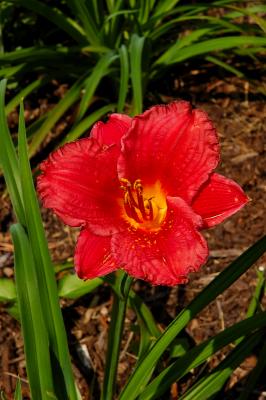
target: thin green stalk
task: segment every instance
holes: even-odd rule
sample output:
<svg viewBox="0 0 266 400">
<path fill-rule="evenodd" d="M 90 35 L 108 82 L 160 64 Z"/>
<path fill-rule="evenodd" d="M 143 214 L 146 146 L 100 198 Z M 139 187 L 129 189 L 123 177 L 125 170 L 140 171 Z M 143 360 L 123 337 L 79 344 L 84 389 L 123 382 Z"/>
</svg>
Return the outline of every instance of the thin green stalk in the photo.
<svg viewBox="0 0 266 400">
<path fill-rule="evenodd" d="M 260 304 L 260 300 L 263 295 L 263 291 L 265 284 L 265 274 L 264 269 L 260 270 L 261 269 L 258 269 L 257 274 L 257 284 L 252 297 L 247 311 L 246 318 L 248 318 L 254 315 L 259 308 Z"/>
<path fill-rule="evenodd" d="M 21 383 L 20 378 L 18 378 L 16 384 L 16 386 L 14 396 L 14 400 L 23 400 L 22 396 L 21 387 Z"/>
<path fill-rule="evenodd" d="M 119 358 L 120 348 L 123 330 L 125 316 L 127 304 L 128 296 L 132 279 L 123 273 L 116 278 L 118 284 L 119 280 L 121 282 L 120 289 L 120 297 L 117 293 L 113 292 L 113 304 L 112 308 L 110 328 L 109 327 L 108 345 L 106 358 L 105 373 L 102 393 L 101 396 L 101 400 L 112 400 L 115 392 L 116 377 L 117 373 L 117 369 Z"/>
</svg>

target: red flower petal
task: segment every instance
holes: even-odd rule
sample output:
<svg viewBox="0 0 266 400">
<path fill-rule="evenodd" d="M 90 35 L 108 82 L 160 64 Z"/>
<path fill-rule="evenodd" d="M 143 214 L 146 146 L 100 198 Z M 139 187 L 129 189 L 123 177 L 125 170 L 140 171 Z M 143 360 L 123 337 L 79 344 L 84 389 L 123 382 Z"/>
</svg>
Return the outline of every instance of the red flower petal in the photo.
<svg viewBox="0 0 266 400">
<path fill-rule="evenodd" d="M 97 122 L 93 127 L 91 131 L 91 136 L 98 140 L 100 145 L 107 145 L 116 144 L 120 149 L 121 145 L 121 139 L 123 135 L 127 132 L 131 124 L 131 118 L 124 114 L 111 114 L 106 124 L 101 121 Z"/>
<path fill-rule="evenodd" d="M 111 255 L 110 246 L 110 237 L 106 237 L 98 236 L 93 234 L 87 229 L 83 229 L 80 233 L 77 244 L 75 254 L 75 263 L 76 271 L 79 277 L 83 279 L 90 279 L 108 274 L 116 270 L 116 265 Z"/>
<path fill-rule="evenodd" d="M 218 143 L 216 131 L 205 112 L 198 110 L 191 110 L 190 104 L 184 101 L 178 101 L 165 106 L 155 106 L 141 115 L 134 118 L 131 127 L 122 140 L 122 153 L 118 161 L 118 170 L 120 178 L 126 178 L 133 182 L 138 178 L 147 184 L 151 184 L 159 180 L 168 195 L 181 197 L 187 201 L 191 201 L 198 189 L 207 179 L 209 175 L 217 165 L 219 160 Z"/>
<path fill-rule="evenodd" d="M 193 201 L 192 206 L 193 210 L 202 217 L 206 228 L 216 225 L 239 210 L 248 202 L 248 198 L 243 191 L 240 186 L 230 179 L 215 173 L 210 176 L 209 180 L 205 183 Z"/>
<path fill-rule="evenodd" d="M 182 199 L 168 197 L 168 215 L 160 231 L 154 232 L 147 232 L 140 230 L 135 230 L 131 229 L 126 232 L 114 234 L 111 241 L 112 254 L 118 265 L 122 266 L 129 274 L 135 277 L 149 281 L 153 284 L 158 285 L 174 285 L 187 282 L 187 276 L 189 272 L 198 270 L 201 265 L 205 262 L 208 255 L 208 249 L 205 240 L 197 230 L 202 226 L 202 219 L 197 215 L 193 211 Z"/>
<path fill-rule="evenodd" d="M 107 235 L 118 231 L 123 223 L 121 216 L 121 207 L 117 201 L 122 194 L 119 185 L 116 168 L 117 158 L 120 150 L 115 146 L 111 146 L 105 149 L 102 148 L 94 138 L 86 138 L 66 145 L 51 154 L 47 160 L 42 163 L 40 167 L 43 172 L 38 178 L 38 191 L 45 207 L 51 208 L 68 224 L 75 226 L 87 223 L 96 234 Z"/>
</svg>

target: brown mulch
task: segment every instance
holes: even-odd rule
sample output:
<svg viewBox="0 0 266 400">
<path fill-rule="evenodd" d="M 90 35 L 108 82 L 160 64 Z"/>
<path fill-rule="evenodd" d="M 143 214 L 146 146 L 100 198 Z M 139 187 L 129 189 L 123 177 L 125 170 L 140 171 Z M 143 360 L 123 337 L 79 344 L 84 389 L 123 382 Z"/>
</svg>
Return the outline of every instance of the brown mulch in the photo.
<svg viewBox="0 0 266 400">
<path fill-rule="evenodd" d="M 135 282 L 135 288 L 150 307 L 159 326 L 163 329 L 183 306 L 187 304 L 233 260 L 265 233 L 266 220 L 265 215 L 266 194 L 265 173 L 265 133 L 266 105 L 261 99 L 249 98 L 245 82 L 233 80 L 217 80 L 194 91 L 193 98 L 195 104 L 208 112 L 218 129 L 220 139 L 222 159 L 218 171 L 235 180 L 242 186 L 252 201 L 242 210 L 222 224 L 204 233 L 210 248 L 210 257 L 208 262 L 199 273 L 192 274 L 190 282 L 185 286 L 170 289 L 164 288 L 153 288 L 141 282 Z M 75 374 L 85 400 L 91 392 L 97 393 L 98 385 L 102 382 L 111 303 L 109 287 L 102 286 L 94 295 L 89 295 L 77 301 L 62 301 L 63 312 L 69 335 L 69 340 Z M 257 267 L 266 269 L 266 258 L 262 257 L 258 263 L 191 321 L 186 330 L 195 343 L 199 343 L 244 318 L 248 305 L 257 282 Z M 23 380 L 23 389 L 25 398 L 29 395 L 28 390 L 22 340 L 19 324 L 5 310 L 5 306 L 0 304 L 0 388 L 11 397 L 18 374 Z M 43 218 L 49 241 L 49 245 L 54 262 L 72 261 L 77 231 L 65 226 L 49 211 L 43 209 Z M 8 229 L 12 219 L 10 204 L 6 194 L 3 190 L 0 196 L 1 205 L 0 216 L 0 276 L 13 277 L 13 247 Z M 133 311 L 128 310 L 118 371 L 118 386 L 121 387 L 126 381 L 136 361 L 136 351 L 138 335 L 136 331 L 136 317 Z M 232 375 L 227 388 L 230 388 L 246 376 L 256 364 L 256 356 L 252 354 Z M 191 383 L 189 379 L 172 387 L 171 395 L 165 398 L 177 399 L 176 393 L 180 393 Z M 206 368 L 211 368 L 225 357 L 230 347 L 212 357 Z M 254 399 L 263 399 L 260 387 L 254 394 Z M 208 101 L 200 101 L 204 89 L 204 100 L 208 95 Z M 37 116 L 42 112 L 34 110 Z M 264 298 L 262 303 L 264 307 L 266 303 Z M 49 107 L 46 102 L 43 107 Z"/>
</svg>

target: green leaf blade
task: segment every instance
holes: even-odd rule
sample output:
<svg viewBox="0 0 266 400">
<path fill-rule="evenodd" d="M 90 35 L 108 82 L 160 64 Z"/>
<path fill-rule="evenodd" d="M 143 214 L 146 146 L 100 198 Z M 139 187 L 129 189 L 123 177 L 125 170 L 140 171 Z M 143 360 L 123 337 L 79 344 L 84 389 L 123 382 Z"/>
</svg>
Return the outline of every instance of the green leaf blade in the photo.
<svg viewBox="0 0 266 400">
<path fill-rule="evenodd" d="M 87 131 L 90 127 L 107 113 L 115 109 L 115 104 L 110 104 L 100 108 L 86 117 L 81 120 L 65 137 L 60 143 L 60 147 L 66 143 L 76 140 Z"/>
<path fill-rule="evenodd" d="M 207 400 L 220 391 L 232 373 L 245 359 L 252 351 L 254 348 L 260 341 L 263 336 L 263 331 L 258 331 L 252 335 L 247 338 L 232 351 L 208 376 L 203 378 L 195 384 L 184 395 L 180 397 L 180 400 L 198 400 L 205 399 Z"/>
<path fill-rule="evenodd" d="M 63 30 L 71 37 L 76 41 L 81 44 L 87 43 L 86 37 L 83 29 L 74 21 L 70 18 L 63 14 L 59 9 L 55 7 L 51 7 L 47 5 L 43 2 L 36 0 L 27 0 L 26 2 L 22 0 L 15 0 L 14 3 L 27 8 L 38 14 L 39 14 L 53 23 L 58 27 Z"/>
<path fill-rule="evenodd" d="M 146 385 L 151 369 L 158 361 L 160 357 L 177 335 L 188 323 L 192 318 L 227 288 L 247 270 L 266 250 L 266 236 L 264 236 L 237 259 L 205 288 L 174 320 L 167 328 L 154 345 L 142 362 L 138 365 L 124 389 L 120 397 L 120 400 L 125 400 L 129 398 L 135 399 L 144 388 Z"/>
<path fill-rule="evenodd" d="M 141 114 L 143 107 L 143 96 L 142 73 L 142 55 L 144 44 L 145 38 L 141 37 L 136 34 L 133 34 L 131 39 L 130 48 L 130 55 L 131 77 L 133 93 L 133 115 Z"/>
<path fill-rule="evenodd" d="M 4 103 L 5 96 L 6 80 L 2 80 L 0 83 L 0 132 L 1 130 L 0 139 L 0 163 L 3 169 L 6 183 L 13 205 L 15 213 L 18 219 L 22 222 L 24 222 L 24 210 L 21 197 L 21 187 L 19 175 L 19 171 L 18 160 L 14 145 L 13 144 L 9 130 L 5 114 L 5 101 Z"/>
<path fill-rule="evenodd" d="M 26 234 L 23 228 L 19 223 L 11 227 L 12 241 L 13 239 L 15 250 L 15 270 L 17 294 L 20 312 L 24 342 L 25 351 L 27 362 L 27 372 L 30 383 L 31 393 L 33 398 L 38 398 L 49 399 L 48 393 L 53 393 L 53 384 L 49 353 L 49 344 L 47 332 L 43 317 L 40 297 L 38 289 L 37 279 L 35 270 L 34 261 L 30 244 Z"/>
<path fill-rule="evenodd" d="M 71 299 L 75 299 L 80 297 L 91 292 L 101 285 L 105 282 L 101 278 L 97 278 L 90 280 L 84 281 L 80 279 L 74 274 L 68 274 L 59 280 L 58 289 L 58 296 Z"/>
<path fill-rule="evenodd" d="M 16 292 L 15 285 L 13 280 L 9 278 L 0 278 L 0 302 L 10 302 L 15 301 L 16 297 Z"/>
<path fill-rule="evenodd" d="M 159 374 L 145 389 L 139 396 L 139 400 L 149 400 L 159 398 L 172 384 L 180 379 L 190 371 L 200 365 L 222 348 L 233 342 L 242 335 L 247 335 L 266 326 L 266 312 L 246 319 L 230 327 L 211 338 L 207 340 L 188 351 L 176 361 Z"/>
<path fill-rule="evenodd" d="M 77 123 L 82 119 L 86 112 L 89 104 L 99 84 L 102 79 L 107 73 L 109 67 L 119 56 L 112 51 L 103 55 L 99 60 L 93 69 L 91 75 L 86 79 L 84 87 L 84 93 L 81 100 L 79 108 L 79 112 L 77 118 Z"/>
<path fill-rule="evenodd" d="M 119 51 L 120 59 L 120 67 L 121 71 L 120 76 L 120 84 L 118 100 L 117 110 L 120 114 L 123 111 L 126 100 L 128 90 L 129 72 L 129 66 L 128 53 L 127 49 L 125 45 L 122 45 Z"/>
<path fill-rule="evenodd" d="M 21 389 L 21 383 L 20 379 L 18 379 L 16 385 L 16 387 L 14 396 L 14 400 L 23 400 Z"/>
<path fill-rule="evenodd" d="M 22 194 L 29 239 L 32 244 L 32 250 L 34 259 L 38 262 L 38 268 L 36 269 L 39 288 L 42 300 L 42 308 L 48 334 L 51 351 L 58 363 L 56 370 L 60 367 L 64 382 L 58 383 L 56 388 L 57 394 L 61 393 L 60 399 L 67 395 L 72 400 L 76 400 L 77 396 L 69 355 L 66 335 L 58 298 L 57 289 L 54 272 L 42 223 L 38 202 L 35 191 L 27 150 L 25 122 L 23 116 L 23 105 L 21 104 L 19 119 L 19 129 L 18 146 L 20 169 L 20 176 L 22 187 Z"/>
<path fill-rule="evenodd" d="M 225 50 L 237 47 L 254 46 L 266 46 L 266 38 L 253 36 L 226 36 L 228 37 L 217 38 L 206 40 L 199 43 L 194 44 L 175 51 L 175 45 L 171 48 L 158 59 L 155 64 L 158 65 L 169 65 L 183 61 L 193 57 L 197 56 L 211 52 L 221 50 Z"/>
</svg>

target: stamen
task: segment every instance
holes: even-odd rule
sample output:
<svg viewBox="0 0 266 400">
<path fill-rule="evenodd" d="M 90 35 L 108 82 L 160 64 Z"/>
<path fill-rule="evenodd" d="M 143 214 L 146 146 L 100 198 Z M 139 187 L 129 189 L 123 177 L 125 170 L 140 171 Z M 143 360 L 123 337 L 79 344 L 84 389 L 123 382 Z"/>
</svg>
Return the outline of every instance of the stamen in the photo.
<svg viewBox="0 0 266 400">
<path fill-rule="evenodd" d="M 134 185 L 134 189 L 135 189 L 137 193 L 138 207 L 141 212 L 142 215 L 145 220 L 147 220 L 149 219 L 149 215 L 147 215 L 145 208 L 143 196 L 143 189 L 140 178 L 139 179 L 135 181 Z"/>
<path fill-rule="evenodd" d="M 138 207 L 138 205 L 133 196 L 132 191 L 132 186 L 129 180 L 125 179 L 126 178 L 121 178 L 120 181 L 121 182 L 123 186 L 122 187 L 124 191 L 125 189 L 125 196 L 128 196 L 130 198 L 130 202 L 134 207 Z"/>
<path fill-rule="evenodd" d="M 130 202 L 125 200 L 124 202 L 124 206 L 127 214 L 130 218 L 134 219 L 136 222 L 141 223 L 143 222 L 139 219 L 139 218 L 137 213 L 134 207 L 133 208 Z"/>
<path fill-rule="evenodd" d="M 154 216 L 153 212 L 153 208 L 151 199 L 148 199 L 149 209 L 149 219 L 152 220 L 153 220 Z"/>
<path fill-rule="evenodd" d="M 157 222 L 161 223 L 159 208 L 153 208 L 157 206 L 153 202 L 153 197 L 147 199 L 143 195 L 143 188 L 141 180 L 139 179 L 136 180 L 132 186 L 130 181 L 124 178 L 120 179 L 121 184 L 121 188 L 124 192 L 124 205 L 126 213 L 130 219 L 134 219 L 137 223 L 142 224 L 158 221 Z"/>
</svg>

